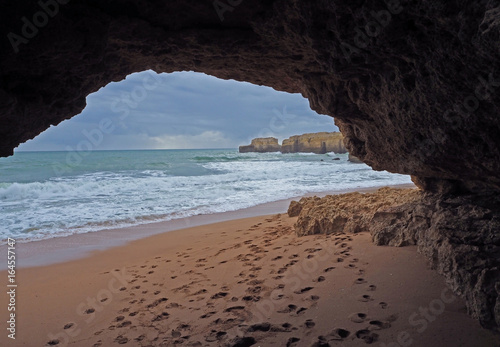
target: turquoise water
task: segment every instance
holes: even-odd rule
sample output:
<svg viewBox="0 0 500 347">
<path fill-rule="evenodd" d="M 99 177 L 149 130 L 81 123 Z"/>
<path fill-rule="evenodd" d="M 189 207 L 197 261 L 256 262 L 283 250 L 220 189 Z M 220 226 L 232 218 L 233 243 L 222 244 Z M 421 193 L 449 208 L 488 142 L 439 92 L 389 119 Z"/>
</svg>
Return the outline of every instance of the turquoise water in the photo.
<svg viewBox="0 0 500 347">
<path fill-rule="evenodd" d="M 93 151 L 84 156 L 71 152 L 18 152 L 12 157 L 0 159 L 0 239 L 11 237 L 26 241 L 94 231 L 219 212 L 232 211 L 270 202 L 297 196 L 307 193 L 407 183 L 411 182 L 408 176 L 373 171 L 367 165 L 348 163 L 346 154 L 339 155 L 332 153 L 321 155 L 310 154 L 252 153 L 241 154 L 235 149 L 196 150 Z"/>
</svg>

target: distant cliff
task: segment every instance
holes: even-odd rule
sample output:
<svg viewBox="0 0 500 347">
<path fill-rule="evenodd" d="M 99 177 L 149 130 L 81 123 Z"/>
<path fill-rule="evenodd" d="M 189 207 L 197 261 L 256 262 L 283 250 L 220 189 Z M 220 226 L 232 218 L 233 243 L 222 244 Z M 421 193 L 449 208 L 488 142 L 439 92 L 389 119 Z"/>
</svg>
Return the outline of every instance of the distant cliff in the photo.
<svg viewBox="0 0 500 347">
<path fill-rule="evenodd" d="M 280 151 L 283 153 L 313 153 L 322 154 L 330 152 L 341 153 L 346 153 L 347 151 L 343 142 L 343 135 L 339 132 L 322 132 L 320 133 L 312 133 L 300 135 L 296 135 L 284 140 L 281 146 L 279 144 L 277 139 L 272 137 L 266 138 L 257 138 L 252 140 L 251 145 L 239 147 L 239 153 L 254 152 L 273 152 Z"/>
<path fill-rule="evenodd" d="M 269 152 L 278 152 L 282 149 L 278 142 L 278 139 L 271 137 L 266 138 L 257 138 L 252 140 L 250 145 L 244 146 L 239 146 L 239 153 L 256 152 L 262 153 Z"/>
<path fill-rule="evenodd" d="M 333 132 L 331 133 L 325 132 L 313 133 L 293 136 L 288 139 L 283 140 L 281 148 L 281 153 L 313 153 L 322 154 L 330 152 L 341 153 L 346 153 L 347 151 L 343 142 L 343 135 L 339 132 Z"/>
</svg>

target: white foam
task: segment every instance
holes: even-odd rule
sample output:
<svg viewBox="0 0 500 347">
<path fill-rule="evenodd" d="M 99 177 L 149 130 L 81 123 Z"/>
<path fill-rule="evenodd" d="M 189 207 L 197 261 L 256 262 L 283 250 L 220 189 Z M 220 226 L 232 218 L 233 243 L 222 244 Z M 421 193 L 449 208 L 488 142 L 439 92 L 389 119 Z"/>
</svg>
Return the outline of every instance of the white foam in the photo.
<svg viewBox="0 0 500 347">
<path fill-rule="evenodd" d="M 344 160 L 333 161 L 326 156 L 324 161 L 308 159 L 309 155 L 293 157 L 274 153 L 256 154 L 244 155 L 245 160 L 235 161 L 208 161 L 197 164 L 211 174 L 192 176 L 173 176 L 164 170 L 141 170 L 122 172 L 99 172 L 71 177 L 57 178 L 42 182 L 4 184 L 0 186 L 0 205 L 4 229 L 0 229 L 0 239 L 9 236 L 27 240 L 94 231 L 121 226 L 127 226 L 204 214 L 232 211 L 313 192 L 369 187 L 392 184 L 410 183 L 409 177 L 373 171 L 363 164 L 355 165 Z M 243 155 L 235 154 L 235 158 Z"/>
</svg>

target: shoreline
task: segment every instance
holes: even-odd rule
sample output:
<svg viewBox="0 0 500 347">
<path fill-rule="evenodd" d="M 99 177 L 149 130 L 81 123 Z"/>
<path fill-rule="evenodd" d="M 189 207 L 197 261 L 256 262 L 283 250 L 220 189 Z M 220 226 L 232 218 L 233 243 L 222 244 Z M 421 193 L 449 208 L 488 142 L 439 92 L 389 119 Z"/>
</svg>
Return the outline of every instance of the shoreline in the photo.
<svg viewBox="0 0 500 347">
<path fill-rule="evenodd" d="M 291 200 L 298 200 L 303 197 L 334 195 L 356 192 L 366 193 L 375 191 L 385 186 L 377 186 L 366 188 L 356 188 L 312 193 L 262 204 L 239 210 L 202 215 L 198 215 L 166 221 L 155 222 L 133 226 L 107 229 L 91 232 L 16 243 L 16 251 L 18 260 L 16 266 L 20 268 L 38 267 L 87 257 L 94 251 L 101 251 L 116 247 L 123 246 L 130 242 L 155 235 L 182 229 L 246 218 L 282 213 L 286 213 Z M 417 188 L 412 184 L 389 185 L 393 188 Z M 0 245 L 0 254 L 7 254 L 7 245 Z M 7 265 L 4 261 L 0 266 L 0 271 L 7 269 Z"/>
</svg>

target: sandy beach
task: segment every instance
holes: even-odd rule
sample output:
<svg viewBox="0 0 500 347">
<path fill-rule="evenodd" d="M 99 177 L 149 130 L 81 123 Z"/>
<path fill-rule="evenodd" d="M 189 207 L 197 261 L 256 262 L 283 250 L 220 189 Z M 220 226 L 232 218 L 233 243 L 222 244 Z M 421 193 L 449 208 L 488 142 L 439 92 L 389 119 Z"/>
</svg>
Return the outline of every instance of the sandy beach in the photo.
<svg viewBox="0 0 500 347">
<path fill-rule="evenodd" d="M 4 329 L 0 342 L 1 346 L 109 346 L 121 344 L 131 346 L 171 346 L 179 344 L 189 346 L 361 346 L 368 344 L 382 346 L 499 346 L 499 339 L 467 315 L 464 301 L 447 289 L 443 278 L 428 267 L 425 259 L 412 247 L 397 248 L 374 246 L 368 233 L 348 235 L 338 234 L 297 237 L 293 229 L 294 219 L 283 213 L 228 221 L 168 232 L 133 241 L 119 247 L 93 251 L 88 257 L 44 266 L 22 268 L 17 272 L 15 340 L 8 338 L 9 332 Z M 7 319 L 8 295 L 2 295 L 2 305 Z M 0 275 L 7 281 L 7 274 L 4 270 Z"/>
</svg>

